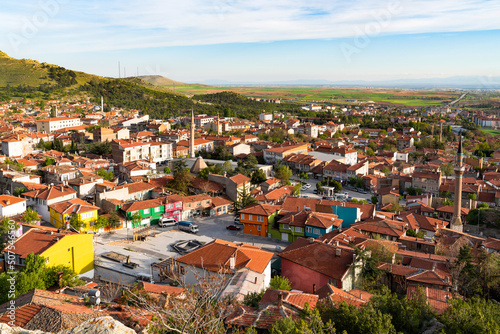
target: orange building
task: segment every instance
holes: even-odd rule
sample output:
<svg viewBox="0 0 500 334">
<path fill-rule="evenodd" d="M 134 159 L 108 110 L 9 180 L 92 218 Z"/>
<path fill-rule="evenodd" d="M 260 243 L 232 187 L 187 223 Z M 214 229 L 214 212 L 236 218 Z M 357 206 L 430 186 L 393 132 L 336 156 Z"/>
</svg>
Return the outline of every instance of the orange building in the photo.
<svg viewBox="0 0 500 334">
<path fill-rule="evenodd" d="M 244 233 L 249 234 L 267 237 L 268 236 L 269 230 L 269 225 L 273 225 L 276 216 L 281 207 L 277 205 L 274 205 L 258 203 L 247 207 L 239 211 L 240 215 L 240 220 L 243 225 L 244 223 Z"/>
</svg>

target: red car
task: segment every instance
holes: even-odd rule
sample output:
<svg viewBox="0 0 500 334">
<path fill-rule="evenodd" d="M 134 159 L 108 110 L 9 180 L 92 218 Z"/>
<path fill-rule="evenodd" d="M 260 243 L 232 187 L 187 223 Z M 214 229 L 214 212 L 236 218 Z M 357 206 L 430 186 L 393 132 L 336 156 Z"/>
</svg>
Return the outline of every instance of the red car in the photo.
<svg viewBox="0 0 500 334">
<path fill-rule="evenodd" d="M 231 230 L 239 230 L 242 229 L 238 226 L 234 225 L 228 225 L 226 228 L 226 229 Z"/>
</svg>

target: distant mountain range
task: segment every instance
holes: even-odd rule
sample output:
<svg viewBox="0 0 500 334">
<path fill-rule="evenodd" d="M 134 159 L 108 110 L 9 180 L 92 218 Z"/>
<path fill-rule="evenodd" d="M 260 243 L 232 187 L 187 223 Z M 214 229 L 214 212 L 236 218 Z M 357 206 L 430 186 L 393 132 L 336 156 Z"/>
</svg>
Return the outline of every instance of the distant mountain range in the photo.
<svg viewBox="0 0 500 334">
<path fill-rule="evenodd" d="M 215 86 L 272 86 L 328 86 L 357 87 L 392 88 L 403 88 L 426 89 L 446 88 L 463 89 L 500 89 L 500 77 L 476 76 L 453 76 L 455 77 L 439 78 L 405 79 L 377 81 L 351 80 L 341 80 L 337 81 L 323 80 L 301 80 L 279 81 L 257 82 L 244 81 L 240 82 L 233 82 L 225 80 L 208 80 L 200 83 Z"/>
</svg>

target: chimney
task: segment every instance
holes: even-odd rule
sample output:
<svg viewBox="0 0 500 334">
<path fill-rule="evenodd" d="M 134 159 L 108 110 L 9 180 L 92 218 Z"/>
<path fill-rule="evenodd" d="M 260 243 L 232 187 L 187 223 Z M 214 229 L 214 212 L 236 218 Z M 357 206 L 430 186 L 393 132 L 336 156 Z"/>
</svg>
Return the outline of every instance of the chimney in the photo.
<svg viewBox="0 0 500 334">
<path fill-rule="evenodd" d="M 278 295 L 278 307 L 282 307 L 283 305 L 283 292 L 280 291 Z"/>
<path fill-rule="evenodd" d="M 313 284 L 312 293 L 315 294 L 316 292 L 316 284 Z"/>
<path fill-rule="evenodd" d="M 337 239 L 335 242 L 335 246 L 338 247 L 339 246 L 339 242 Z"/>
<path fill-rule="evenodd" d="M 234 256 L 230 258 L 230 268 L 231 270 L 235 270 L 235 258 Z"/>
<path fill-rule="evenodd" d="M 336 251 L 336 257 L 340 257 L 341 255 L 341 248 L 337 248 Z"/>
</svg>

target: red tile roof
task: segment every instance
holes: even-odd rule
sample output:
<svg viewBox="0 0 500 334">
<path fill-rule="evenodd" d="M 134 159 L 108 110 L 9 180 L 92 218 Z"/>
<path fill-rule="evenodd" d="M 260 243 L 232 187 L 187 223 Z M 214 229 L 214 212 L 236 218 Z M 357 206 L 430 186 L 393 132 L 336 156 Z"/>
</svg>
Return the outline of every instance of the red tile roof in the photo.
<svg viewBox="0 0 500 334">
<path fill-rule="evenodd" d="M 14 314 L 14 325 L 17 327 L 24 327 L 42 308 L 42 306 L 34 305 L 28 304 L 30 305 L 24 305 L 15 309 Z M 9 324 L 13 320 L 10 318 L 8 312 L 0 317 L 0 323 L 4 323 Z"/>
<path fill-rule="evenodd" d="M 281 206 L 268 204 L 257 203 L 249 206 L 239 211 L 240 213 L 258 215 L 265 216 L 269 216 L 276 212 L 280 210 Z"/>
<path fill-rule="evenodd" d="M 280 258 L 290 261 L 314 271 L 318 272 L 326 276 L 339 280 L 341 280 L 348 270 L 353 261 L 354 249 L 326 244 L 318 241 L 311 241 L 312 239 L 299 238 L 279 254 Z M 322 254 L 322 256 L 316 257 L 312 260 L 313 254 Z M 338 249 L 340 253 L 336 253 Z"/>
<path fill-rule="evenodd" d="M 183 263 L 214 272 L 230 272 L 231 258 L 234 258 L 235 269 L 247 268 L 258 273 L 263 273 L 272 258 L 273 253 L 262 250 L 258 247 L 242 244 L 238 245 L 227 241 L 217 239 L 212 242 L 194 251 L 175 259 L 179 262 Z"/>
<path fill-rule="evenodd" d="M 34 253 L 36 256 L 41 254 L 55 244 L 61 239 L 68 235 L 73 234 L 78 234 L 72 232 L 64 231 L 59 233 L 51 231 L 45 231 L 38 229 L 34 228 L 29 230 L 22 235 L 15 241 L 14 245 L 15 249 L 13 252 L 18 255 L 22 258 L 26 258 L 30 253 Z"/>
</svg>

